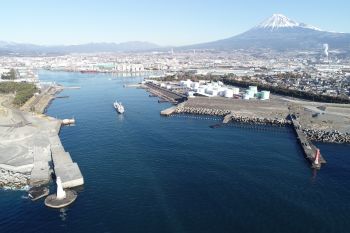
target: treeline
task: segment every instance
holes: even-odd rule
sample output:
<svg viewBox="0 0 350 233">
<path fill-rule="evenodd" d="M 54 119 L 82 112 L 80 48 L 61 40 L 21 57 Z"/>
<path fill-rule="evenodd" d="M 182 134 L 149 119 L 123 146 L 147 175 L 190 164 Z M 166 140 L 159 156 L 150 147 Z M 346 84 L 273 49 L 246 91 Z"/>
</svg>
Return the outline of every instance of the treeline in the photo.
<svg viewBox="0 0 350 233">
<path fill-rule="evenodd" d="M 10 72 L 2 74 L 1 77 L 1 79 L 6 80 L 15 80 L 16 78 L 16 71 L 13 69 L 11 69 Z"/>
<path fill-rule="evenodd" d="M 180 81 L 189 79 L 194 82 L 196 82 L 200 80 L 221 81 L 222 79 L 222 77 L 215 75 L 207 74 L 209 75 L 199 75 L 194 73 L 194 72 L 187 71 L 185 72 L 179 72 L 175 75 L 171 75 L 159 78 L 156 78 L 156 80 L 169 82 L 170 81 Z"/>
<path fill-rule="evenodd" d="M 38 91 L 37 87 L 34 84 L 30 83 L 26 83 L 22 82 L 18 83 L 14 82 L 0 82 L 0 93 L 6 94 L 13 93 L 15 94 L 15 99 L 14 97 L 13 103 L 14 105 L 21 106 L 34 95 Z"/>
<path fill-rule="evenodd" d="M 223 80 L 224 84 L 236 86 L 246 88 L 250 86 L 256 86 L 259 88 L 258 89 L 270 91 L 271 93 L 299 98 L 314 101 L 322 102 L 335 103 L 339 103 L 348 104 L 350 103 L 350 99 L 347 97 L 322 95 L 313 93 L 312 92 L 308 92 L 297 90 L 287 89 L 289 88 L 278 87 L 266 84 L 262 84 L 258 82 L 254 81 L 242 81 L 231 78 L 224 78 Z"/>
<path fill-rule="evenodd" d="M 336 103 L 350 104 L 350 99 L 346 96 L 335 96 L 323 95 L 314 93 L 291 89 L 284 87 L 273 86 L 269 84 L 263 84 L 257 81 L 250 80 L 246 80 L 242 81 L 235 79 L 238 77 L 233 74 L 230 74 L 222 76 L 216 75 L 198 75 L 192 72 L 180 72 L 175 75 L 160 78 L 159 81 L 178 81 L 185 80 L 189 79 L 193 81 L 205 80 L 216 81 L 221 81 L 225 84 L 244 88 L 248 88 L 250 86 L 257 86 L 261 90 L 266 90 L 272 93 L 287 96 L 313 101 L 321 102 Z M 306 73 L 287 73 L 285 74 L 276 74 L 280 78 L 297 78 L 310 77 L 310 75 Z"/>
</svg>

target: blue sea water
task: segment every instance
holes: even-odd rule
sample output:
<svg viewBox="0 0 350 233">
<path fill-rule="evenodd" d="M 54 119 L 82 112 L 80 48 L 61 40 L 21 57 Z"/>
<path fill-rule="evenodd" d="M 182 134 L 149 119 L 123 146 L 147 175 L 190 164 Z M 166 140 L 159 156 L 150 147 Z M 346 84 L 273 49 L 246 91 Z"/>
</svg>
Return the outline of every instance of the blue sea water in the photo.
<svg viewBox="0 0 350 233">
<path fill-rule="evenodd" d="M 342 233 L 350 232 L 350 145 L 317 144 L 328 162 L 318 173 L 311 170 L 291 130 L 287 128 L 269 127 L 248 128 L 241 125 L 230 125 L 219 128 L 208 127 L 219 122 L 220 118 L 185 116 L 161 117 L 159 112 L 170 104 L 159 104 L 156 98 L 150 98 L 145 90 L 134 88 L 124 88 L 124 84 L 133 84 L 143 79 L 136 77 L 118 77 L 101 74 L 87 74 L 56 72 L 40 72 L 41 80 L 56 81 L 67 86 L 78 86 L 82 88 L 66 90 L 60 95 L 69 95 L 64 99 L 56 99 L 48 109 L 48 115 L 60 118 L 76 117 L 76 126 L 62 128 L 60 135 L 63 144 L 78 164 L 84 176 L 85 184 L 75 203 L 66 209 L 57 210 L 45 208 L 43 201 L 31 202 L 24 191 L 0 190 L 0 233 L 15 232 L 25 233 L 88 232 L 136 232 L 165 233 L 169 232 L 204 233 L 246 232 L 253 233 L 293 232 Z M 117 115 L 111 104 L 117 99 L 122 101 L 127 110 L 124 115 Z"/>
</svg>

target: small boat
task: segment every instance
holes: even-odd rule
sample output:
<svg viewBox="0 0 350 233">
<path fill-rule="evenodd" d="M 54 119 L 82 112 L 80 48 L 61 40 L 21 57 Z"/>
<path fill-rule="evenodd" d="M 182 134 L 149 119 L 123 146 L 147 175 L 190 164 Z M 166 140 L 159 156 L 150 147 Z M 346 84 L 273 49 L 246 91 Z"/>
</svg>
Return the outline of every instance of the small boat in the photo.
<svg viewBox="0 0 350 233">
<path fill-rule="evenodd" d="M 113 104 L 113 105 L 117 112 L 121 114 L 124 113 L 125 110 L 124 107 L 121 102 L 119 102 L 115 101 Z"/>
<path fill-rule="evenodd" d="M 71 119 L 63 119 L 62 122 L 63 125 L 74 125 L 75 123 L 75 119 L 73 118 Z"/>
<path fill-rule="evenodd" d="M 49 189 L 46 187 L 32 187 L 28 192 L 28 197 L 33 201 L 35 201 L 43 197 L 48 196 L 49 192 Z"/>
</svg>

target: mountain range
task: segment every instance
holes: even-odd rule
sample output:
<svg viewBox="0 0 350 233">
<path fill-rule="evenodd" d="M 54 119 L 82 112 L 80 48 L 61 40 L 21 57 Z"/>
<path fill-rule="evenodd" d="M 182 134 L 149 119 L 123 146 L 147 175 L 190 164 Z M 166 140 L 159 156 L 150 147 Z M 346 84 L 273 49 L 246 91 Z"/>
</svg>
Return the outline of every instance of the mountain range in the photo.
<svg viewBox="0 0 350 233">
<path fill-rule="evenodd" d="M 211 42 L 191 45 L 187 46 L 177 47 L 178 50 L 195 49 L 223 50 L 244 49 L 268 49 L 281 51 L 288 50 L 305 50 L 322 49 L 324 44 L 328 44 L 330 48 L 335 49 L 350 51 L 350 33 L 341 33 L 325 31 L 316 27 L 304 23 L 300 23 L 289 18 L 281 14 L 273 14 L 273 15 L 251 29 L 241 34 L 228 38 Z M 168 49 L 152 43 L 139 41 L 120 43 L 93 43 L 77 45 L 45 46 L 0 41 L 0 54 L 8 54 L 12 53 L 23 54 L 39 54 L 56 53 L 60 54 L 73 53 L 86 53 L 109 52 L 130 52 L 153 51 Z"/>
<path fill-rule="evenodd" d="M 198 49 L 213 49 L 220 50 L 243 49 L 259 49 L 257 48 L 280 50 L 303 50 L 322 49 L 324 44 L 328 44 L 331 48 L 335 49 L 350 50 L 350 33 L 341 33 L 325 31 L 313 26 L 304 23 L 300 23 L 290 19 L 283 15 L 279 14 L 275 14 L 255 27 L 241 34 L 225 39 L 206 43 L 187 46 L 187 48 Z"/>
<path fill-rule="evenodd" d="M 152 43 L 147 42 L 135 41 L 120 43 L 92 43 L 76 45 L 67 45 L 45 46 L 30 44 L 16 43 L 10 42 L 0 41 L 0 54 L 12 54 L 10 53 L 19 54 L 56 54 L 79 53 L 87 53 L 110 52 L 134 52 L 155 50 L 160 49 L 160 46 Z"/>
</svg>

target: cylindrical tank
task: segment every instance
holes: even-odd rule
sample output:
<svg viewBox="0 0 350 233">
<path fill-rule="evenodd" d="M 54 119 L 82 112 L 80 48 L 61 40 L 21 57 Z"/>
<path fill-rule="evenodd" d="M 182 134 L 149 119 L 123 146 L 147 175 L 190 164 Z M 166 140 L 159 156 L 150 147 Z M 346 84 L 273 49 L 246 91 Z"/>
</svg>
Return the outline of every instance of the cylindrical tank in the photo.
<svg viewBox="0 0 350 233">
<path fill-rule="evenodd" d="M 261 91 L 261 100 L 268 100 L 270 97 L 270 91 Z"/>
<path fill-rule="evenodd" d="M 254 90 L 249 89 L 245 91 L 247 92 L 246 93 L 249 97 L 250 98 L 254 98 L 255 95 Z"/>
<path fill-rule="evenodd" d="M 201 87 L 199 88 L 198 89 L 198 93 L 203 94 L 205 93 L 205 89 Z"/>
<path fill-rule="evenodd" d="M 228 89 L 224 91 L 224 96 L 227 98 L 233 98 L 234 92 L 233 90 L 229 89 Z"/>
<path fill-rule="evenodd" d="M 249 86 L 249 90 L 250 90 L 255 94 L 253 95 L 257 94 L 258 91 L 257 86 Z"/>
<path fill-rule="evenodd" d="M 235 87 L 233 87 L 232 90 L 234 95 L 238 95 L 239 93 L 239 88 Z"/>
<path fill-rule="evenodd" d="M 213 89 L 212 87 L 207 87 L 205 90 L 206 95 L 207 94 L 210 94 L 211 96 Z"/>
<path fill-rule="evenodd" d="M 212 90 L 212 91 L 211 95 L 216 96 L 218 95 L 218 91 L 219 90 L 216 89 Z"/>
<path fill-rule="evenodd" d="M 243 99 L 245 100 L 249 100 L 250 99 L 250 95 L 246 93 L 246 94 L 243 95 Z"/>
<path fill-rule="evenodd" d="M 198 89 L 200 84 L 198 83 L 200 82 L 193 82 L 191 85 L 193 89 Z"/>
<path fill-rule="evenodd" d="M 193 98 L 194 96 L 194 92 L 190 91 L 187 93 L 189 98 Z"/>
</svg>

